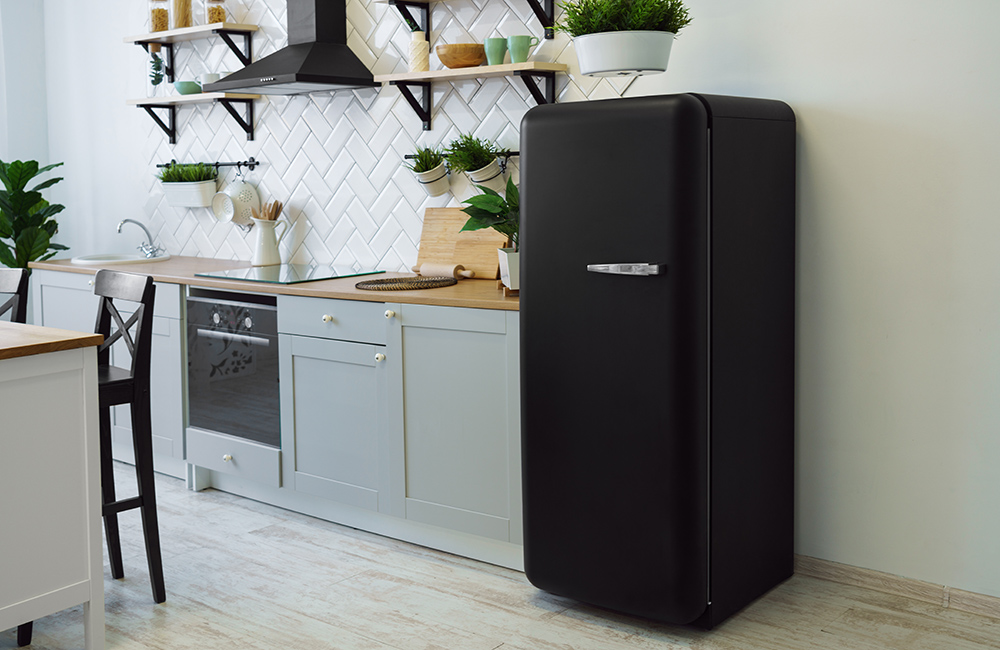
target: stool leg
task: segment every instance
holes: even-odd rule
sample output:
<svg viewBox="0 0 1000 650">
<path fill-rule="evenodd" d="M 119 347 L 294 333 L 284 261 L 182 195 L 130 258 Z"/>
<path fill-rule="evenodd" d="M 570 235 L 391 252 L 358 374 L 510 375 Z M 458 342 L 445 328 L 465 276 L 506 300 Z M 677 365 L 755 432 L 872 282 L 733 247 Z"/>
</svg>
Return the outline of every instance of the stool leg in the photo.
<svg viewBox="0 0 1000 650">
<path fill-rule="evenodd" d="M 102 500 L 103 504 L 110 504 L 115 502 L 114 468 L 112 455 L 111 432 L 110 407 L 99 408 L 100 414 L 100 449 Z M 105 513 L 103 517 L 112 577 L 120 580 L 124 575 L 117 513 Z"/>
<path fill-rule="evenodd" d="M 19 625 L 17 629 L 17 645 L 21 647 L 29 645 L 31 641 L 33 628 L 33 621 Z"/>
<path fill-rule="evenodd" d="M 131 405 L 133 435 L 139 495 L 142 501 L 141 512 L 148 566 L 154 601 L 160 604 L 166 600 L 159 539 L 156 506 L 154 472 L 152 454 L 152 440 L 149 396 L 148 392 L 136 398 Z"/>
</svg>

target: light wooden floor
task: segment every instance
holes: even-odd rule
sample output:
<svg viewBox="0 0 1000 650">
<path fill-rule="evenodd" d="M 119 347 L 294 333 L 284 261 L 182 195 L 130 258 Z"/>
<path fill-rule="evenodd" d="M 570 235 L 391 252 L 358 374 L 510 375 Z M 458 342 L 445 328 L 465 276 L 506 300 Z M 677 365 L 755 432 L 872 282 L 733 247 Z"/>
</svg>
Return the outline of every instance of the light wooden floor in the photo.
<svg viewBox="0 0 1000 650">
<path fill-rule="evenodd" d="M 924 649 L 959 650 L 1000 649 L 1000 621 L 894 596 L 797 575 L 712 632 L 659 625 L 593 608 L 535 590 L 520 573 L 383 538 L 214 491 L 189 493 L 178 480 L 159 476 L 157 484 L 168 601 L 158 606 L 152 603 L 137 511 L 121 515 L 126 577 L 118 582 L 105 573 L 108 648 L 172 650 L 259 649 L 302 649 L 593 650 L 694 648 L 707 650 Z M 83 649 L 82 607 L 36 621 L 33 649 Z M 0 631 L 0 648 L 16 647 L 14 630 Z M 132 468 L 118 465 L 119 486 L 128 485 Z"/>
</svg>

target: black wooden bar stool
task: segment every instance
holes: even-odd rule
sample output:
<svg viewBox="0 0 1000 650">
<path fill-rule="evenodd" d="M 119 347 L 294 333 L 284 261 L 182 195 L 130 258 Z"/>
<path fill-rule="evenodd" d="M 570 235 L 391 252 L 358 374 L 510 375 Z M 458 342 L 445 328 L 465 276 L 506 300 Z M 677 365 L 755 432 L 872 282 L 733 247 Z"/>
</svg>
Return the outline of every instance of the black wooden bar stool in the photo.
<svg viewBox="0 0 1000 650">
<path fill-rule="evenodd" d="M 95 276 L 95 294 L 100 296 L 95 332 L 105 335 L 105 340 L 98 349 L 100 436 L 103 513 L 112 576 L 118 580 L 124 576 L 117 514 L 137 507 L 141 514 L 150 579 L 154 602 L 161 603 L 166 600 L 159 540 L 155 495 L 149 386 L 151 357 L 152 327 L 155 288 L 152 277 L 101 269 Z M 111 406 L 130 404 L 138 496 L 116 501 L 111 438 Z M 130 369 L 110 365 L 110 347 L 120 339 L 124 341 L 131 355 Z M 126 322 L 115 305 L 115 299 L 139 303 L 133 314 Z M 134 338 L 129 332 L 135 326 Z"/>
<path fill-rule="evenodd" d="M 21 323 L 26 323 L 28 280 L 28 269 L 0 269 L 0 294 L 14 294 L 0 304 L 0 317 L 8 313 L 10 314 L 10 322 Z"/>
</svg>

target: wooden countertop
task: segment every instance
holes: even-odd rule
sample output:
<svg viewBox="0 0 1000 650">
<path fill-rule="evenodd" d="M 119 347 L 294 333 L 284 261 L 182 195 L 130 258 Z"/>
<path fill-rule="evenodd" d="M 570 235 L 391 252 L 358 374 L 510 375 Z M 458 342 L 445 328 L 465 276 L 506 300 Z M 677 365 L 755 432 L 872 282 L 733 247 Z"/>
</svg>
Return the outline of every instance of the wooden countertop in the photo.
<svg viewBox="0 0 1000 650">
<path fill-rule="evenodd" d="M 89 334 L 60 329 L 0 321 L 0 360 L 99 345 L 104 340 L 101 334 Z"/>
<path fill-rule="evenodd" d="M 412 273 L 387 272 L 378 275 L 316 281 L 289 285 L 200 277 L 196 273 L 248 267 L 248 262 L 195 257 L 175 256 L 162 262 L 97 265 L 78 265 L 66 260 L 53 260 L 29 263 L 30 268 L 92 275 L 102 268 L 149 275 L 159 282 L 268 294 L 278 294 L 369 301 L 507 310 L 519 310 L 518 297 L 504 297 L 502 291 L 496 288 L 496 280 L 461 280 L 456 285 L 432 289 L 401 291 L 365 291 L 354 288 L 357 282 L 366 279 L 393 277 L 414 277 Z"/>
</svg>

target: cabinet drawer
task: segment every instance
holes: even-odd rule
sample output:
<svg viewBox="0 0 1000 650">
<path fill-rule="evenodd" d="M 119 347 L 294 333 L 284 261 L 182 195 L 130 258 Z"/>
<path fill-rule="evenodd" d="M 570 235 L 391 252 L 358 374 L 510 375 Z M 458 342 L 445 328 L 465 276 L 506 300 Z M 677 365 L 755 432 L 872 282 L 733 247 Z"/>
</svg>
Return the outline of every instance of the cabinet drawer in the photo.
<svg viewBox="0 0 1000 650">
<path fill-rule="evenodd" d="M 187 463 L 277 487 L 281 485 L 280 476 L 280 449 L 246 440 L 193 427 L 187 427 Z"/>
<path fill-rule="evenodd" d="M 278 333 L 297 334 L 315 337 L 380 344 L 385 344 L 387 339 L 387 329 L 386 306 L 382 303 L 279 295 L 278 300 Z"/>
<path fill-rule="evenodd" d="M 42 321 L 72 318 L 79 319 L 80 324 L 86 326 L 81 331 L 92 331 L 96 319 L 98 298 L 94 295 L 94 274 L 86 274 L 39 269 L 32 272 L 32 282 L 41 298 Z M 179 319 L 181 315 L 181 296 L 180 285 L 157 282 L 154 304 L 154 315 L 167 318 Z M 132 312 L 136 303 L 119 301 L 119 310 Z M 86 312 L 69 316 L 63 314 L 68 309 Z M 71 307 L 66 307 L 66 300 L 75 300 Z M 53 314 L 50 320 L 50 311 L 64 312 L 60 314 Z M 80 326 L 67 328 L 80 331 Z M 57 323 L 50 326 L 61 327 Z"/>
</svg>

